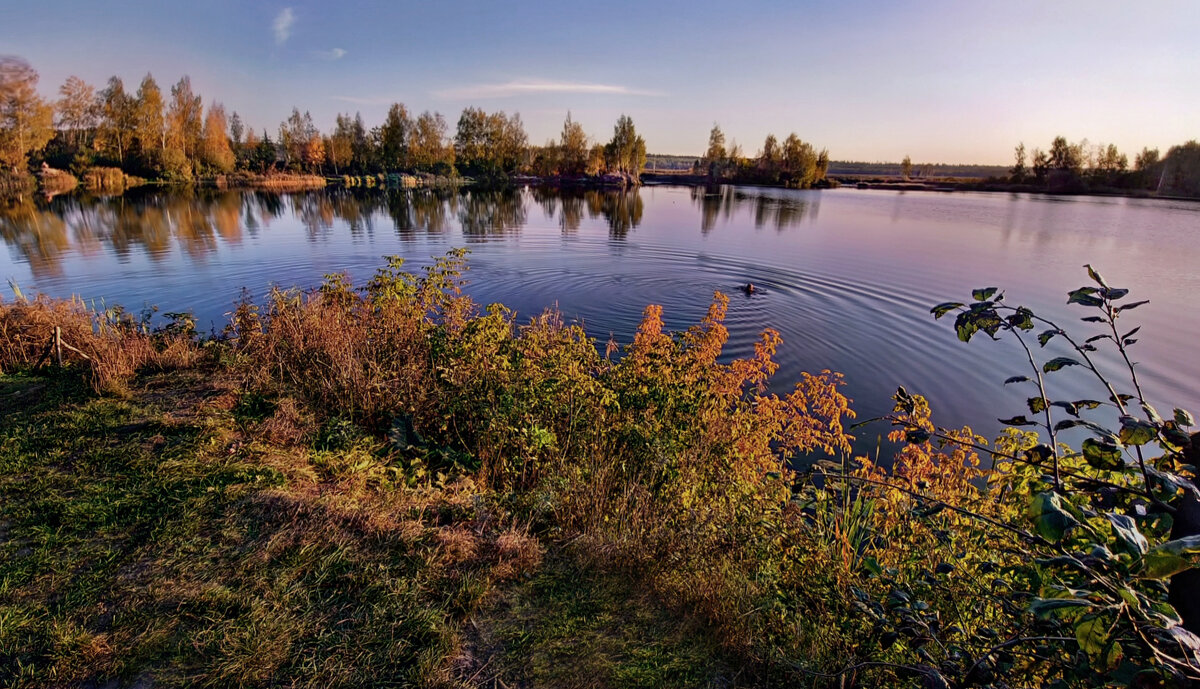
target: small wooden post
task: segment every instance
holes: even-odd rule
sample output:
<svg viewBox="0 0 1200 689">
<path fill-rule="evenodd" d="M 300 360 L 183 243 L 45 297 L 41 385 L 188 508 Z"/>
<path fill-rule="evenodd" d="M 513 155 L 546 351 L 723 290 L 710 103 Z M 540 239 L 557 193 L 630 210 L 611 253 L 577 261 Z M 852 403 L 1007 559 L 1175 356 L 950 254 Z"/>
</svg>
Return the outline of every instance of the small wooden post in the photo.
<svg viewBox="0 0 1200 689">
<path fill-rule="evenodd" d="M 61 368 L 63 364 L 62 355 L 61 326 L 55 326 L 55 338 L 54 342 L 55 346 L 55 350 L 58 366 Z"/>
</svg>

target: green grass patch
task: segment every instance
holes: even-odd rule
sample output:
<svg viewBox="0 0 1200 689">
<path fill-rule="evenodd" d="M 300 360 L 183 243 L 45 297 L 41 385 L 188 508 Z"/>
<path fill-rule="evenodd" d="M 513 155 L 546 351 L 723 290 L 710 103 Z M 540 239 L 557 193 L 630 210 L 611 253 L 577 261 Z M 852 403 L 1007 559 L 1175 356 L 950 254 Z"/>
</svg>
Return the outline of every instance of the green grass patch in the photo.
<svg viewBox="0 0 1200 689">
<path fill-rule="evenodd" d="M 700 628 L 669 612 L 646 592 L 638 590 L 635 577 L 579 568 L 563 557 L 547 564 L 539 573 L 473 620 L 474 638 L 469 649 L 471 674 L 480 686 L 498 686 L 497 679 L 505 686 L 583 688 L 632 687 L 691 687 L 734 686 L 736 674 L 726 662 L 718 644 Z"/>
<path fill-rule="evenodd" d="M 482 495 L 427 485 L 413 489 L 378 474 L 390 459 L 364 450 L 369 434 L 340 417 L 321 428 L 318 447 L 281 445 L 252 434 L 271 413 L 260 397 L 210 385 L 211 371 L 184 371 L 141 378 L 123 400 L 98 396 L 76 376 L 2 376 L 0 389 L 0 687 L 81 686 L 482 686 L 484 678 L 501 676 L 508 686 L 631 687 L 706 686 L 728 675 L 714 644 L 614 576 L 574 571 L 560 558 L 540 572 L 528 534 L 515 541 L 504 510 Z M 487 667 L 464 664 L 464 650 L 487 654 Z M 487 644 L 469 623 L 474 617 L 488 632 Z"/>
<path fill-rule="evenodd" d="M 441 674 L 454 645 L 456 621 L 482 594 L 479 585 L 460 593 L 472 567 L 442 572 L 438 548 L 422 527 L 403 537 L 371 529 L 360 514 L 313 496 L 308 486 L 290 486 L 278 464 L 280 449 L 244 441 L 230 412 L 167 408 L 138 397 L 128 401 L 99 398 L 69 380 L 7 376 L 0 383 L 4 415 L 0 422 L 0 686 L 71 686 L 86 681 L 151 682 L 155 686 L 364 686 L 396 686 L 430 682 Z"/>
</svg>

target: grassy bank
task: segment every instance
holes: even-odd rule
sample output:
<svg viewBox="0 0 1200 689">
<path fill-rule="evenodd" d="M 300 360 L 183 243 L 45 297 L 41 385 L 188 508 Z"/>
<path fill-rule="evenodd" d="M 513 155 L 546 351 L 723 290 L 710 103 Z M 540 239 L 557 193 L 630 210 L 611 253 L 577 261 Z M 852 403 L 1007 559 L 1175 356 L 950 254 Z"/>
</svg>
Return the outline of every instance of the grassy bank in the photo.
<svg viewBox="0 0 1200 689">
<path fill-rule="evenodd" d="M 206 364 L 180 371 L 140 375 L 121 399 L 98 397 L 73 374 L 0 378 L 0 494 L 4 503 L 0 532 L 0 680 L 6 686 L 67 686 L 116 680 L 115 686 L 348 686 L 459 685 L 472 677 L 534 678 L 533 686 L 591 686 L 594 677 L 629 677 L 624 686 L 688 686 L 656 672 L 646 657 L 664 656 L 693 680 L 721 672 L 700 633 L 684 634 L 647 592 L 612 574 L 582 569 L 565 552 L 544 563 L 545 548 L 536 535 L 466 479 L 399 490 L 389 481 L 378 441 L 351 427 L 322 435 L 312 420 L 264 411 L 238 391 L 237 383 Z M 567 660 L 592 654 L 587 673 L 573 671 Z M 572 635 L 591 626 L 591 638 L 577 645 Z M 542 638 L 529 636 L 529 615 Z"/>
<path fill-rule="evenodd" d="M 1034 435 L 1013 430 L 996 442 L 1006 462 L 981 462 L 986 442 L 967 429 L 938 429 L 923 399 L 898 391 L 891 438 L 903 445 L 889 470 L 849 454 L 851 410 L 835 373 L 804 374 L 788 394 L 768 393 L 779 336 L 766 329 L 748 359 L 723 358 L 725 298 L 718 294 L 702 322 L 680 334 L 666 333 L 658 307 L 650 306 L 631 344 L 606 351 L 552 311 L 520 324 L 499 304 L 482 310 L 461 293 L 464 253 L 453 252 L 420 275 L 409 274 L 395 258 L 360 287 L 336 274 L 313 292 L 276 291 L 262 304 L 240 303 L 221 337 L 201 341 L 186 314 L 153 329 L 117 310 L 94 314 L 77 301 L 0 301 L 0 681 L 10 686 L 864 686 L 910 684 L 936 686 L 1093 685 L 1107 679 L 1166 687 L 1189 668 L 1155 630 L 1186 640 L 1167 601 L 1166 578 L 1189 567 L 1192 545 L 1179 546 L 1159 513 L 1109 521 L 1099 510 L 1134 509 L 1119 490 L 1168 502 L 1176 497 L 1135 468 L 1095 462 L 1094 453 L 1054 455 L 1053 472 Z M 1000 329 L 985 289 L 959 330 Z M 1109 490 L 1102 505 L 1083 491 L 1099 482 Z M 1149 463 L 1164 477 L 1170 470 L 1170 453 Z M 1080 548 L 1084 572 L 1049 558 L 1073 558 Z M 790 468 L 802 456 L 817 469 L 801 475 Z"/>
<path fill-rule="evenodd" d="M 285 192 L 324 188 L 327 182 L 325 177 L 317 175 L 286 173 L 278 173 L 260 174 L 242 171 L 225 175 L 219 175 L 209 180 L 204 180 L 221 189 L 250 189 Z"/>
</svg>

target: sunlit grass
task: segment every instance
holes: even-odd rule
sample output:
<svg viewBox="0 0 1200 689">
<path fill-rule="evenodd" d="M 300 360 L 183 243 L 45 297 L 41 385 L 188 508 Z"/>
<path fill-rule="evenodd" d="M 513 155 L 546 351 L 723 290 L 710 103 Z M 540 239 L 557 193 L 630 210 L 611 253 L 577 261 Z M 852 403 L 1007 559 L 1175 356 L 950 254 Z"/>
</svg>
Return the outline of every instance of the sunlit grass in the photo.
<svg viewBox="0 0 1200 689">
<path fill-rule="evenodd" d="M 541 546 L 525 530 L 513 528 L 496 508 L 484 508 L 468 485 L 416 490 L 381 490 L 376 469 L 387 464 L 360 429 L 333 443 L 316 428 L 299 436 L 322 446 L 272 442 L 281 405 L 238 393 L 233 383 L 206 370 L 149 376 L 136 382 L 128 399 L 97 397 L 76 375 L 0 376 L 0 684 L 18 687 L 67 686 L 110 679 L 161 686 L 336 686 L 442 684 L 464 679 L 465 624 L 483 602 L 538 571 Z M 558 566 L 550 578 L 522 588 L 519 606 L 551 606 L 553 619 L 533 651 L 560 664 L 553 674 L 538 669 L 531 677 L 573 679 L 575 686 L 589 686 L 589 675 L 571 670 L 568 628 L 556 601 L 576 575 Z M 610 621 L 599 635 L 629 657 L 604 660 L 612 677 L 663 677 L 680 661 L 670 660 L 655 676 L 641 638 Z M 656 615 L 653 631 L 670 628 L 665 614 L 644 612 L 613 579 L 585 614 L 611 606 L 629 617 Z M 532 650 L 525 642 L 504 651 L 509 659 Z M 689 662 L 704 667 L 707 655 L 694 649 Z M 654 686 L 656 681 L 638 680 L 624 686 Z"/>
</svg>

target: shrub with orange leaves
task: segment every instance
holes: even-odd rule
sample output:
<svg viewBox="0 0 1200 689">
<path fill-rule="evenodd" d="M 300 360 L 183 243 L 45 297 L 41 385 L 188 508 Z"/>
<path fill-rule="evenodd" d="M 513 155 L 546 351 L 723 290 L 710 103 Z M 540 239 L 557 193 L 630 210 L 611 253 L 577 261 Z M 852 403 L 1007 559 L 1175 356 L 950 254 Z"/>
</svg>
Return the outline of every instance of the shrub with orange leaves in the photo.
<svg viewBox="0 0 1200 689">
<path fill-rule="evenodd" d="M 748 646 L 761 626 L 755 609 L 776 592 L 777 570 L 789 538 L 784 517 L 796 477 L 790 463 L 799 455 L 835 456 L 849 452 L 851 439 L 843 423 L 855 416 L 841 390 L 842 376 L 826 371 L 805 375 L 787 394 L 770 393 L 768 383 L 778 367 L 773 358 L 782 338 L 773 330 L 764 330 L 751 357 L 721 363 L 728 299 L 718 292 L 702 322 L 678 335 L 664 331 L 661 306 L 649 306 L 633 340 L 617 360 L 610 359 L 584 331 L 551 311 L 519 324 L 510 310 L 496 304 L 481 312 L 460 290 L 464 254 L 456 251 L 417 276 L 403 271 L 399 260 L 392 260 L 359 290 L 345 276 L 331 276 L 311 294 L 275 292 L 261 316 L 246 306 L 235 312 L 237 343 L 250 383 L 303 392 L 318 409 L 335 410 L 382 431 L 390 426 L 396 451 L 419 473 L 472 472 L 480 485 L 509 496 L 538 524 L 572 540 L 586 556 L 638 570 L 668 599 L 697 611 L 725 631 L 732 643 Z"/>
</svg>

